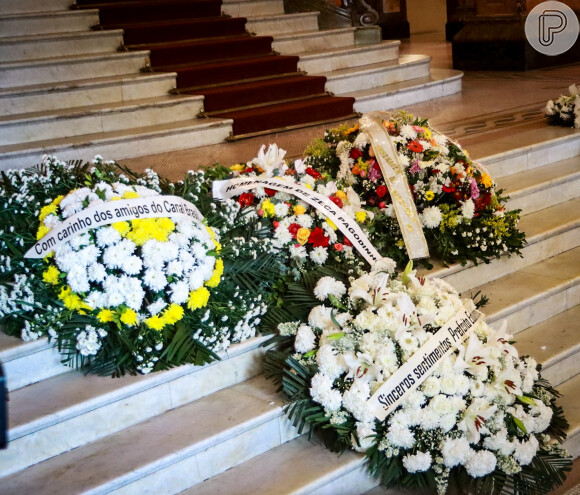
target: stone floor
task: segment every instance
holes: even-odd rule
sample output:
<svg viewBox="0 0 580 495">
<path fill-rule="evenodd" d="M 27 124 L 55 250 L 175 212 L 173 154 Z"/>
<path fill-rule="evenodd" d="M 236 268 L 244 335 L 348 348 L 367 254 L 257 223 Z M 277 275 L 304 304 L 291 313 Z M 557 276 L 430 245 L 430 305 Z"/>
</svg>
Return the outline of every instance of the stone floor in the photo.
<svg viewBox="0 0 580 495">
<path fill-rule="evenodd" d="M 580 82 L 580 64 L 522 72 L 488 72 L 478 71 L 466 72 L 463 79 L 463 91 L 458 94 L 409 106 L 405 110 L 430 119 L 432 124 L 467 147 L 484 143 L 491 133 L 503 132 L 501 128 L 516 125 L 545 125 L 541 117 L 543 108 L 547 100 L 556 98 L 563 93 L 567 93 L 567 88 L 571 83 Z M 262 144 L 276 143 L 288 152 L 288 157 L 299 157 L 308 143 L 314 138 L 321 137 L 331 123 L 297 130 L 290 130 L 228 143 L 124 160 L 120 162 L 137 170 L 150 168 L 175 180 L 180 178 L 188 170 L 219 163 L 226 165 L 252 160 Z M 451 44 L 444 41 L 444 32 L 413 36 L 410 40 L 404 40 L 401 45 L 401 54 L 418 53 L 431 55 L 433 68 L 451 68 Z"/>
</svg>

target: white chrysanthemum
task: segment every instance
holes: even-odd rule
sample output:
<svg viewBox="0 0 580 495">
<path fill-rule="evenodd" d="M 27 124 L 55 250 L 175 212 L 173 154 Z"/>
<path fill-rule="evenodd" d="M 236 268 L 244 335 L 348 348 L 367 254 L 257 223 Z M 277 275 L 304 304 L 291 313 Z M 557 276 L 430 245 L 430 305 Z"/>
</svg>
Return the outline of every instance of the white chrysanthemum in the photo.
<svg viewBox="0 0 580 495">
<path fill-rule="evenodd" d="M 485 438 L 483 444 L 486 449 L 497 451 L 501 454 L 506 456 L 512 454 L 515 448 L 515 444 L 508 440 L 508 432 L 506 428 L 502 428 L 494 434 Z"/>
<path fill-rule="evenodd" d="M 184 281 L 178 281 L 170 285 L 171 297 L 170 299 L 172 303 L 179 304 L 183 304 L 188 300 L 189 294 L 189 284 Z"/>
<path fill-rule="evenodd" d="M 440 381 L 437 377 L 430 376 L 422 383 L 421 387 L 421 391 L 428 397 L 433 397 L 439 394 L 441 389 L 440 385 Z"/>
<path fill-rule="evenodd" d="M 137 275 L 141 270 L 143 264 L 141 260 L 138 256 L 132 255 L 124 258 L 123 263 L 121 267 L 122 270 L 129 275 Z"/>
<path fill-rule="evenodd" d="M 376 431 L 375 431 L 372 423 L 366 423 L 358 422 L 356 426 L 358 440 L 359 444 L 357 446 L 356 442 L 353 442 L 353 448 L 357 451 L 363 453 L 372 446 L 375 440 Z"/>
<path fill-rule="evenodd" d="M 275 204 L 274 208 L 275 214 L 278 217 L 284 217 L 288 215 L 289 209 L 288 205 L 286 203 L 282 202 L 283 203 L 279 203 Z"/>
<path fill-rule="evenodd" d="M 311 215 L 304 213 L 306 214 L 302 214 L 295 217 L 296 221 L 301 227 L 310 229 L 312 226 L 314 221 Z"/>
<path fill-rule="evenodd" d="M 440 225 L 442 218 L 442 214 L 440 209 L 436 206 L 432 206 L 424 209 L 422 215 L 421 214 L 423 225 L 427 228 L 436 228 Z"/>
<path fill-rule="evenodd" d="M 301 325 L 296 333 L 295 346 L 296 351 L 303 354 L 312 350 L 315 348 L 316 337 L 314 333 L 311 328 L 307 325 Z"/>
<path fill-rule="evenodd" d="M 539 445 L 538 441 L 535 436 L 531 435 L 527 441 L 522 441 L 516 444 L 516 447 L 513 455 L 516 460 L 522 465 L 526 465 L 530 463 L 535 455 L 538 449 Z"/>
<path fill-rule="evenodd" d="M 415 129 L 411 125 L 407 124 L 404 125 L 400 127 L 400 135 L 406 139 L 408 140 L 412 140 L 416 138 L 417 137 L 417 133 Z"/>
<path fill-rule="evenodd" d="M 470 447 L 469 443 L 466 438 L 462 437 L 458 438 L 448 438 L 444 441 L 442 450 L 443 462 L 446 467 L 451 468 L 457 465 L 466 463 L 470 459 L 474 452 Z"/>
<path fill-rule="evenodd" d="M 320 246 L 315 248 L 310 252 L 310 259 L 315 263 L 321 265 L 325 263 L 328 257 L 328 250 L 324 247 Z"/>
<path fill-rule="evenodd" d="M 422 472 L 426 471 L 430 468 L 432 460 L 430 452 L 419 452 L 414 455 L 407 454 L 403 459 L 403 465 L 409 473 Z"/>
<path fill-rule="evenodd" d="M 410 429 L 406 428 L 396 428 L 390 427 L 387 434 L 387 439 L 393 446 L 398 447 L 409 449 L 413 447 L 415 443 L 415 438 L 413 433 Z"/>
<path fill-rule="evenodd" d="M 461 210 L 463 217 L 467 218 L 468 219 L 472 219 L 474 215 L 475 211 L 475 205 L 472 199 L 467 199 L 467 200 L 463 202 L 461 206 Z"/>
<path fill-rule="evenodd" d="M 358 421 L 369 422 L 374 419 L 374 415 L 368 408 L 366 402 L 370 396 L 370 389 L 369 384 L 363 381 L 364 380 L 355 379 L 353 383 L 349 389 L 345 391 L 342 398 L 344 407 L 353 414 L 353 415 Z"/>
<path fill-rule="evenodd" d="M 307 252 L 305 247 L 300 245 L 294 245 L 290 246 L 290 256 L 294 258 L 301 259 L 305 259 L 307 255 Z"/>
<path fill-rule="evenodd" d="M 319 349 L 316 355 L 316 359 L 320 372 L 334 380 L 347 370 L 343 360 L 340 356 L 336 354 L 331 344 L 324 344 Z"/>
<path fill-rule="evenodd" d="M 147 311 L 153 316 L 161 312 L 167 305 L 167 303 L 162 299 L 157 299 L 156 301 L 148 306 L 147 307 Z"/>
<path fill-rule="evenodd" d="M 482 450 L 474 453 L 470 458 L 465 465 L 466 470 L 470 476 L 475 478 L 484 476 L 494 471 L 496 466 L 497 461 L 495 455 L 491 452 L 486 450 Z"/>
<path fill-rule="evenodd" d="M 337 411 L 341 406 L 342 399 L 339 391 L 332 388 L 333 382 L 332 380 L 321 373 L 318 373 L 312 377 L 311 384 L 310 393 L 313 400 L 321 404 L 326 409 L 330 411 Z"/>
<path fill-rule="evenodd" d="M 166 287 L 167 283 L 167 279 L 163 271 L 154 269 L 146 270 L 143 278 L 143 282 L 154 291 L 157 292 L 162 290 Z"/>
<path fill-rule="evenodd" d="M 314 289 L 314 295 L 321 301 L 323 301 L 331 295 L 338 298 L 342 297 L 346 292 L 346 288 L 344 284 L 340 281 L 334 278 L 335 277 L 325 276 L 320 279 Z"/>
</svg>

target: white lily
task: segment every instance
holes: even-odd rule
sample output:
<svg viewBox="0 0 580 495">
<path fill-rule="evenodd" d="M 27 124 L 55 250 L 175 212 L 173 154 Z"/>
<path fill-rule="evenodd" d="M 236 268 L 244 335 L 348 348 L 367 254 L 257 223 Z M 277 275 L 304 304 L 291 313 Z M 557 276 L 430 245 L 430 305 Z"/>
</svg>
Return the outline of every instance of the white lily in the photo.
<svg viewBox="0 0 580 495">
<path fill-rule="evenodd" d="M 261 147 L 257 157 L 253 159 L 251 163 L 259 168 L 262 172 L 263 176 L 273 177 L 275 175 L 284 175 L 287 168 L 284 158 L 286 151 L 278 148 L 277 144 L 271 144 L 265 153 L 265 144 Z"/>
<path fill-rule="evenodd" d="M 488 401 L 482 398 L 475 398 L 465 412 L 462 421 L 458 424 L 459 428 L 466 432 L 466 436 L 468 441 L 475 444 L 479 442 L 482 432 L 488 431 L 485 425 L 486 421 L 497 411 L 497 405 L 490 405 Z"/>
</svg>

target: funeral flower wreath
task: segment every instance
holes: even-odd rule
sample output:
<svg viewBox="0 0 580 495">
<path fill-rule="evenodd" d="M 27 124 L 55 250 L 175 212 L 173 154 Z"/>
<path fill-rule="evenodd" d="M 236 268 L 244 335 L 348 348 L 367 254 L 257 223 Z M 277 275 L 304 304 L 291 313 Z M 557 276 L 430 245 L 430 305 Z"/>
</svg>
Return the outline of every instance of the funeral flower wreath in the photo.
<svg viewBox="0 0 580 495">
<path fill-rule="evenodd" d="M 30 341 L 45 335 L 56 341 L 65 362 L 101 374 L 147 373 L 186 363 L 203 364 L 217 358 L 217 353 L 230 345 L 253 336 L 267 307 L 262 291 L 280 270 L 269 251 L 268 242 L 253 236 L 249 230 L 240 238 L 243 250 L 227 245 L 237 234 L 232 226 L 219 237 L 219 228 L 211 228 L 209 216 L 202 222 L 190 218 L 166 216 L 148 217 L 147 206 L 132 207 L 132 218 L 114 221 L 123 208 L 114 208 L 125 200 L 153 199 L 165 192 L 195 195 L 182 184 L 177 188 L 163 181 L 151 170 L 140 176 L 98 157 L 92 164 L 67 164 L 48 156 L 38 169 L 2 172 L 0 189 L 5 200 L 0 217 L 0 322 L 6 332 Z M 60 232 L 47 255 L 40 259 L 24 258 L 25 253 L 36 242 L 43 243 L 52 230 L 98 206 L 105 206 L 111 221 L 94 228 L 85 228 L 82 216 Z M 214 216 L 218 225 L 226 225 L 224 219 L 214 215 L 206 203 L 207 215 Z M 235 272 L 224 281 L 224 269 Z"/>
<path fill-rule="evenodd" d="M 290 307 L 269 316 L 270 324 L 278 319 L 277 334 L 272 340 L 278 346 L 266 354 L 265 373 L 280 385 L 289 401 L 286 412 L 299 430 L 320 433 L 331 450 L 340 452 L 351 448 L 365 454 L 368 470 L 386 485 L 426 489 L 442 494 L 452 486 L 469 487 L 470 493 L 492 494 L 507 493 L 527 494 L 546 493 L 565 479 L 572 462 L 561 444 L 567 424 L 556 401 L 558 394 L 539 374 L 540 367 L 531 357 L 520 357 L 504 327 L 496 331 L 482 321 L 477 323 L 467 339 L 448 356 L 435 364 L 429 355 L 404 384 L 409 387 L 429 368 L 431 373 L 419 387 L 404 394 L 404 400 L 383 420 L 378 420 L 369 404 L 370 397 L 465 304 L 451 286 L 439 279 L 418 279 L 410 266 L 398 277 L 383 268 L 349 279 L 342 274 L 307 277 L 288 288 Z"/>
<path fill-rule="evenodd" d="M 580 129 L 580 93 L 576 84 L 569 85 L 569 90 L 570 96 L 562 95 L 555 101 L 549 100 L 546 105 L 545 111 L 545 115 L 549 123 L 559 125 Z"/>
</svg>

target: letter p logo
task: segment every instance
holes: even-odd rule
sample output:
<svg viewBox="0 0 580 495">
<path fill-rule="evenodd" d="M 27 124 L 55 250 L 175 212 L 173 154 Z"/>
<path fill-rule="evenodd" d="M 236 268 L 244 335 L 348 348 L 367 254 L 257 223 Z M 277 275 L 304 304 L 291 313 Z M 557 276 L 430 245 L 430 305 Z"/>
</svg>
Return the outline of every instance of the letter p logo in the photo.
<svg viewBox="0 0 580 495">
<path fill-rule="evenodd" d="M 566 16 L 561 12 L 557 10 L 545 10 L 539 17 L 538 27 L 539 31 L 539 42 L 544 46 L 550 46 L 554 41 L 555 35 L 565 30 L 568 24 Z"/>
<path fill-rule="evenodd" d="M 525 22 L 525 32 L 527 40 L 533 49 L 545 55 L 554 56 L 564 53 L 573 47 L 577 40 L 580 29 L 578 19 L 574 11 L 567 5 L 558 1 L 549 0 L 541 3 L 531 10 L 528 15 Z"/>
</svg>

